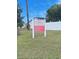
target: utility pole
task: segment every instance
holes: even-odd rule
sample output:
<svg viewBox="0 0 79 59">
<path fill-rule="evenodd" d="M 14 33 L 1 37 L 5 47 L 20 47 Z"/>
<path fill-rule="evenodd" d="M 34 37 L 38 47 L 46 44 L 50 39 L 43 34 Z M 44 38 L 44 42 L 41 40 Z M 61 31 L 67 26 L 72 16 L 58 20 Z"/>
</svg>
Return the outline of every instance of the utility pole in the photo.
<svg viewBox="0 0 79 59">
<path fill-rule="evenodd" d="M 28 6 L 28 0 L 26 0 L 26 8 L 27 20 L 27 29 L 30 30 L 29 18 Z"/>
</svg>

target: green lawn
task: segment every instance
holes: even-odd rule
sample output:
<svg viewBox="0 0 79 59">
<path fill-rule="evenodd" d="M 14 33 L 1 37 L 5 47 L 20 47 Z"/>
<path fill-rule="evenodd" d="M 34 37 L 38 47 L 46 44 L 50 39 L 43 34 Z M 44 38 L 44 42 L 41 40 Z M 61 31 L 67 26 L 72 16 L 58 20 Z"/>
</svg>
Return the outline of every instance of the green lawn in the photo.
<svg viewBox="0 0 79 59">
<path fill-rule="evenodd" d="M 34 38 L 33 40 L 32 37 L 31 31 L 23 30 L 21 30 L 21 34 L 19 36 L 18 34 L 17 41 L 17 59 L 61 59 L 61 31 L 47 31 L 47 36 L 48 37 L 44 38 L 42 33 L 42 36 L 41 34 L 36 36 L 35 40 Z"/>
</svg>

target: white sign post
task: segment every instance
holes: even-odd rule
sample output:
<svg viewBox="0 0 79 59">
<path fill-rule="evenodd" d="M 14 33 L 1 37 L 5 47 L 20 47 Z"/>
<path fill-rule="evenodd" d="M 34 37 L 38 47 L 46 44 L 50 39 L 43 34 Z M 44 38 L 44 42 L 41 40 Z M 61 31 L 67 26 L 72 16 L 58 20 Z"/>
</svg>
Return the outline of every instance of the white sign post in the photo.
<svg viewBox="0 0 79 59">
<path fill-rule="evenodd" d="M 44 18 L 44 24 L 45 28 L 44 33 L 44 37 L 46 37 L 46 20 Z"/>
<path fill-rule="evenodd" d="M 36 18 L 38 17 L 34 18 L 33 22 L 31 23 L 33 23 L 32 27 L 33 25 L 32 30 L 32 36 L 34 39 L 35 35 L 35 32 L 44 32 L 44 37 L 46 37 L 46 20 L 43 18 Z"/>
<path fill-rule="evenodd" d="M 32 36 L 34 39 L 34 21 L 33 19 L 32 26 Z"/>
</svg>

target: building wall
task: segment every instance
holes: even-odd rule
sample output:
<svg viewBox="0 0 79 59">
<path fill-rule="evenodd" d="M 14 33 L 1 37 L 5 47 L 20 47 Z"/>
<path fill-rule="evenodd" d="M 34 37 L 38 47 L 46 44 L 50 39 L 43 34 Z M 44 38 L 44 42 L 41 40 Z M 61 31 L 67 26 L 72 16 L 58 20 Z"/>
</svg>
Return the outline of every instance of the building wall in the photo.
<svg viewBox="0 0 79 59">
<path fill-rule="evenodd" d="M 61 30 L 61 22 L 49 22 L 51 23 L 46 23 L 46 30 Z"/>
<path fill-rule="evenodd" d="M 46 30 L 61 30 L 61 22 L 48 22 L 50 23 L 46 23 Z M 32 29 L 32 25 L 34 24 L 30 23 Z"/>
</svg>

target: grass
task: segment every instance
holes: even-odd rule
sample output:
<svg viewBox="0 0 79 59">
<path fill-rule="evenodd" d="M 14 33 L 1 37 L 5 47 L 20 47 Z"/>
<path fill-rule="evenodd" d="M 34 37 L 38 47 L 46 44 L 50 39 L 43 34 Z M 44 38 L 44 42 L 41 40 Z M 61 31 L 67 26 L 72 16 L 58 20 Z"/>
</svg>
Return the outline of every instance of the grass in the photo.
<svg viewBox="0 0 79 59">
<path fill-rule="evenodd" d="M 21 30 L 21 34 L 17 37 L 17 59 L 61 59 L 61 31 L 47 31 L 47 37 L 45 38 L 44 39 L 43 34 L 41 35 L 42 34 L 36 35 L 35 39 L 32 39 L 32 35 L 31 31 L 23 30 Z"/>
</svg>

